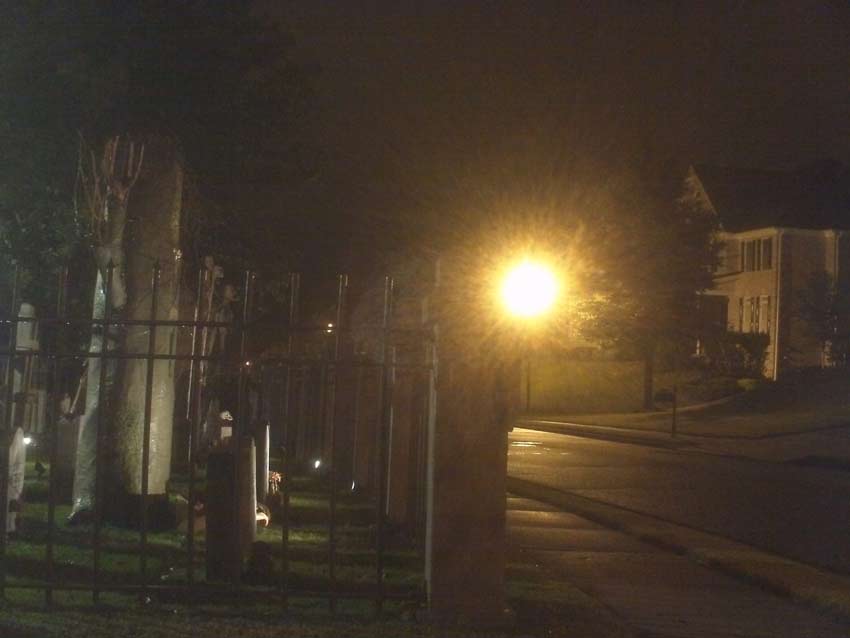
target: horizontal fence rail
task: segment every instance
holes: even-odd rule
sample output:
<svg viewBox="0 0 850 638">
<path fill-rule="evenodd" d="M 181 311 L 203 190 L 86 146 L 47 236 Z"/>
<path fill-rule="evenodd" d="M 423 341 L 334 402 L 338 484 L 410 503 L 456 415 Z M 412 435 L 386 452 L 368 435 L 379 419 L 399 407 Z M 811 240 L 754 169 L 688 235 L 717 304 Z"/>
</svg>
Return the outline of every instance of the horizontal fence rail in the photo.
<svg viewBox="0 0 850 638">
<path fill-rule="evenodd" d="M 285 277 L 286 297 L 273 313 L 256 314 L 257 276 L 247 271 L 240 280 L 241 299 L 225 301 L 219 280 L 208 270 L 199 271 L 190 307 L 177 305 L 163 293 L 162 268 L 153 266 L 148 289 L 115 309 L 112 298 L 118 272 L 111 266 L 102 271 L 95 294 L 104 301 L 91 317 L 69 316 L 69 272 L 60 275 L 53 314 L 18 316 L 20 282 L 16 272 L 9 308 L 0 326 L 8 335 L 0 357 L 5 362 L 0 450 L 0 495 L 24 480 L 24 492 L 0 509 L 0 594 L 40 589 L 51 604 L 59 593 L 89 592 L 95 604 L 108 594 L 187 600 L 277 600 L 285 607 L 293 596 L 325 599 L 332 612 L 341 600 L 371 599 L 379 612 L 386 600 L 419 599 L 423 594 L 424 467 L 429 381 L 434 365 L 427 357 L 432 331 L 420 323 L 397 321 L 394 281 L 388 276 L 372 295 L 368 286 L 353 292 L 346 274 L 337 278 L 334 298 L 326 303 L 308 295 L 308 313 L 300 274 Z M 229 558 L 213 556 L 216 534 L 230 535 L 239 551 Z M 20 407 L 34 396 L 47 406 L 37 419 Z M 75 499 L 91 466 L 91 504 Z M 38 335 L 23 346 L 17 335 L 25 328 Z M 19 429 L 31 444 L 21 452 Z M 254 532 L 257 517 L 271 524 Z M 221 475 L 217 462 L 229 458 Z M 83 331 L 83 344 L 72 340 Z"/>
</svg>

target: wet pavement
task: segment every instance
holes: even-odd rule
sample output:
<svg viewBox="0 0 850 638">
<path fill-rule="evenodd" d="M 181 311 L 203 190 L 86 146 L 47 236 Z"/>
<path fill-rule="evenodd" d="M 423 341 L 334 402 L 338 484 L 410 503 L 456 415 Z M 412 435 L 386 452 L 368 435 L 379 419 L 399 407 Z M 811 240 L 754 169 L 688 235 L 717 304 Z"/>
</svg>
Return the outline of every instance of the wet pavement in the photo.
<svg viewBox="0 0 850 638">
<path fill-rule="evenodd" d="M 809 564 L 850 574 L 850 472 L 759 461 L 698 452 L 596 440 L 517 428 L 511 433 L 508 475 L 616 506 L 723 536 Z"/>
<path fill-rule="evenodd" d="M 698 564 L 687 558 L 657 548 L 578 516 L 529 499 L 509 497 L 507 521 L 511 558 L 544 570 L 548 577 L 580 590 L 600 603 L 618 620 L 634 630 L 635 635 L 647 638 L 769 637 L 808 638 L 845 638 L 850 635 L 850 627 L 813 610 Z"/>
</svg>

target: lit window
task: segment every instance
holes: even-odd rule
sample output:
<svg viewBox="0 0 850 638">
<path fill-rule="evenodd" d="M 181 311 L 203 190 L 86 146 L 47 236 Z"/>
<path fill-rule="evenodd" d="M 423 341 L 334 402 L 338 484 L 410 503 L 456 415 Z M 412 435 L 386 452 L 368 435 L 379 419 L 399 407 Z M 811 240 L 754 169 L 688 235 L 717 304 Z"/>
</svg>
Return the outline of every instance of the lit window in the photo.
<svg viewBox="0 0 850 638">
<path fill-rule="evenodd" d="M 747 272 L 764 270 L 768 270 L 772 268 L 772 238 L 749 240 L 741 242 L 741 270 Z"/>
</svg>

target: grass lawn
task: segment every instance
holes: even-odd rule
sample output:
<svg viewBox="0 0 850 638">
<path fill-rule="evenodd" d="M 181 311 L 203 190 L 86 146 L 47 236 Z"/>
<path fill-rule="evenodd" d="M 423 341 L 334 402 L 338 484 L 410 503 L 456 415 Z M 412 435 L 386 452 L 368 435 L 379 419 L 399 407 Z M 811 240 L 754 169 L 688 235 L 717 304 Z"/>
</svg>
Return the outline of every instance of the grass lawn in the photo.
<svg viewBox="0 0 850 638">
<path fill-rule="evenodd" d="M 416 605 L 388 602 L 381 617 L 376 618 L 370 601 L 341 601 L 337 613 L 329 614 L 325 602 L 316 599 L 292 598 L 286 611 L 279 606 L 267 604 L 242 605 L 179 605 L 154 600 L 146 603 L 122 595 L 104 594 L 98 607 L 91 606 L 90 595 L 78 592 L 57 594 L 54 608 L 45 607 L 40 593 L 12 589 L 5 603 L 0 603 L 0 636 L 8 638 L 110 638 L 117 636 L 136 638 L 162 638 L 176 636 L 213 636 L 217 638 L 326 637 L 364 638 L 377 636 L 506 638 L 515 637 L 554 638 L 572 636 L 587 638 L 628 638 L 634 635 L 597 602 L 565 583 L 551 579 L 537 566 L 518 563 L 508 565 L 507 584 L 508 603 L 517 616 L 514 625 L 501 630 L 434 626 L 416 620 Z"/>
<path fill-rule="evenodd" d="M 547 578 L 535 565 L 509 564 L 507 594 L 517 620 L 513 627 L 500 631 L 437 627 L 415 620 L 422 598 L 386 602 L 381 617 L 376 619 L 372 599 L 340 599 L 336 613 L 329 613 L 326 599 L 292 596 L 286 609 L 271 588 L 255 599 L 195 598 L 191 601 L 151 592 L 143 599 L 136 594 L 101 592 L 99 605 L 94 605 L 90 591 L 55 591 L 53 605 L 46 606 L 43 591 L 14 586 L 45 581 L 48 575 L 45 559 L 47 528 L 46 479 L 37 477 L 30 460 L 26 481 L 27 500 L 20 535 L 9 542 L 6 556 L 7 588 L 5 601 L 0 602 L 0 637 L 5 638 L 110 638 L 114 636 L 146 638 L 173 636 L 257 637 L 478 636 L 625 636 L 629 635 L 602 607 L 571 586 Z M 301 523 L 290 529 L 291 583 L 317 592 L 327 587 L 327 532 L 324 526 L 327 500 L 314 482 L 305 481 L 297 485 L 292 501 L 294 518 Z M 341 589 L 370 591 L 375 579 L 374 529 L 370 519 L 370 506 L 350 494 L 340 498 L 339 557 L 337 572 Z M 56 507 L 55 569 L 60 584 L 89 586 L 92 581 L 92 530 L 90 526 L 67 527 L 68 504 Z M 139 532 L 104 525 L 102 532 L 101 582 L 105 585 L 139 584 Z M 148 582 L 155 585 L 185 583 L 187 559 L 184 534 L 170 531 L 149 534 Z M 420 553 L 394 536 L 386 555 L 386 589 L 399 593 L 420 591 L 423 572 Z M 279 562 L 280 526 L 259 529 L 259 539 L 273 544 Z M 204 579 L 203 535 L 196 538 L 195 569 L 198 580 Z"/>
<path fill-rule="evenodd" d="M 735 395 L 722 402 L 686 408 L 679 411 L 677 423 L 679 433 L 696 435 L 753 438 L 809 431 L 835 426 L 850 424 L 850 374 L 843 370 L 815 370 L 788 377 L 776 383 L 764 383 L 752 390 Z M 586 424 L 664 432 L 670 432 L 671 414 L 667 411 L 649 412 L 575 415 L 558 415 L 554 418 Z"/>
<path fill-rule="evenodd" d="M 175 530 L 148 533 L 146 576 L 140 573 L 142 551 L 139 532 L 103 524 L 100 535 L 101 541 L 99 582 L 104 588 L 146 585 L 179 587 L 188 583 L 188 565 L 193 564 L 195 581 L 203 583 L 205 576 L 205 534 L 196 534 L 193 555 L 189 557 L 186 535 Z M 319 592 L 328 590 L 328 516 L 327 493 L 320 482 L 313 479 L 296 479 L 292 486 L 291 510 L 292 524 L 288 531 L 289 553 L 288 583 L 292 590 Z M 44 584 L 49 581 L 50 573 L 46 558 L 48 533 L 47 479 L 36 475 L 34 459 L 29 459 L 25 482 L 25 505 L 17 535 L 8 541 L 4 563 L 7 584 L 12 592 L 26 592 L 20 587 Z M 338 591 L 350 591 L 360 595 L 374 590 L 376 571 L 374 508 L 358 495 L 341 493 L 338 498 L 336 546 L 337 550 L 336 575 Z M 56 505 L 54 531 L 54 572 L 58 586 L 91 587 L 94 577 L 94 530 L 92 525 L 69 526 L 66 521 L 71 505 L 64 503 Z M 421 593 L 422 573 L 421 552 L 402 534 L 393 534 L 391 529 L 387 535 L 384 563 L 384 584 L 389 593 L 414 597 Z M 277 524 L 257 529 L 257 540 L 270 544 L 276 575 L 282 570 L 282 528 Z"/>
</svg>

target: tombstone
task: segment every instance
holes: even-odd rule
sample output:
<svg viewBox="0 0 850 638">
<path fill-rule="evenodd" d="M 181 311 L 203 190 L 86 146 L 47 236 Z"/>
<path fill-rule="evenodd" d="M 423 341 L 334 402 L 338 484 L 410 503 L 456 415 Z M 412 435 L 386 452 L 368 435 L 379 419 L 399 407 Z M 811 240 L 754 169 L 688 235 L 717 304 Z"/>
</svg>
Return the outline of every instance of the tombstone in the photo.
<svg viewBox="0 0 850 638">
<path fill-rule="evenodd" d="M 6 533 L 12 533 L 18 531 L 18 520 L 22 503 L 24 483 L 26 456 L 26 446 L 24 442 L 24 434 L 22 428 L 17 428 L 11 440 L 9 451 L 9 470 L 7 492 L 5 503 L 7 513 L 6 524 Z"/>
<path fill-rule="evenodd" d="M 27 431 L 40 431 L 42 426 L 43 408 L 43 401 L 39 404 L 38 393 L 33 391 L 33 377 L 35 373 L 35 365 L 37 361 L 30 353 L 39 349 L 38 328 L 36 321 L 24 321 L 18 323 L 16 329 L 16 354 L 13 378 L 13 392 L 15 398 L 12 409 L 12 423 L 23 428 Z M 18 317 L 22 319 L 35 319 L 35 309 L 33 305 L 25 302 L 20 305 Z"/>
</svg>

